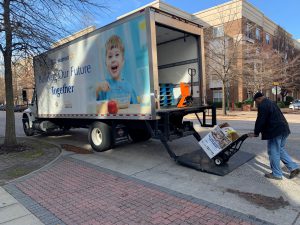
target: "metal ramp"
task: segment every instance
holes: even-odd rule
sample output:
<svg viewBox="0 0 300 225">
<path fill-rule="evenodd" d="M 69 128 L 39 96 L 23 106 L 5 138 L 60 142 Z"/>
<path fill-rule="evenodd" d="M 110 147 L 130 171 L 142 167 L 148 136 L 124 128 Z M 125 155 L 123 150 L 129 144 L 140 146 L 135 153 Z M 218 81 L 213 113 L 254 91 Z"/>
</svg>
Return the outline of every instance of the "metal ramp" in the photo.
<svg viewBox="0 0 300 225">
<path fill-rule="evenodd" d="M 216 165 L 213 160 L 209 159 L 206 154 L 202 149 L 199 149 L 199 150 L 179 156 L 175 160 L 178 164 L 195 169 L 199 171 L 205 172 L 221 176 L 224 176 L 245 163 L 252 159 L 255 155 L 246 152 L 240 151 L 237 154 L 233 155 L 231 159 L 225 163 L 219 166 Z"/>
<path fill-rule="evenodd" d="M 224 176 L 253 158 L 255 155 L 245 152 L 239 151 L 243 143 L 248 136 L 246 134 L 241 136 L 237 140 L 233 142 L 212 159 L 209 158 L 201 147 L 194 152 L 188 153 L 181 155 L 177 155 L 170 147 L 169 143 L 173 140 L 188 136 L 193 135 L 198 143 L 201 139 L 200 135 L 195 131 L 192 122 L 188 121 L 183 121 L 183 114 L 179 113 L 169 112 L 165 112 L 160 114 L 162 120 L 161 124 L 158 124 L 158 129 L 157 129 L 160 133 L 155 136 L 162 142 L 162 143 L 170 156 L 176 162 L 181 165 L 185 166 L 204 172 L 215 174 L 220 176 Z M 202 121 L 200 118 L 197 111 L 190 110 L 190 113 L 194 113 L 202 127 L 212 127 L 216 125 L 216 121 L 215 117 L 216 113 L 215 108 L 209 108 L 213 110 L 212 111 L 212 117 L 211 124 L 207 123 L 207 119 L 206 110 L 202 110 Z"/>
</svg>

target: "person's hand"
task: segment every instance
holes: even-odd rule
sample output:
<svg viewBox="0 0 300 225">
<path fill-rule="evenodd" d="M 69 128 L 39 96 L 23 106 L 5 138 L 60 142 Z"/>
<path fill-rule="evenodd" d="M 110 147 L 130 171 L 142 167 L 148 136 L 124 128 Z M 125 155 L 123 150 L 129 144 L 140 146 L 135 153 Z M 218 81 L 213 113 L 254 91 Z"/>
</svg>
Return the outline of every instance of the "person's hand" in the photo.
<svg viewBox="0 0 300 225">
<path fill-rule="evenodd" d="M 97 94 L 100 90 L 101 91 L 106 92 L 110 90 L 110 87 L 108 82 L 106 81 L 99 83 L 96 89 Z"/>
<path fill-rule="evenodd" d="M 257 137 L 259 136 L 253 133 L 248 133 L 248 135 L 247 133 L 248 137 L 253 138 L 253 137 Z"/>
</svg>

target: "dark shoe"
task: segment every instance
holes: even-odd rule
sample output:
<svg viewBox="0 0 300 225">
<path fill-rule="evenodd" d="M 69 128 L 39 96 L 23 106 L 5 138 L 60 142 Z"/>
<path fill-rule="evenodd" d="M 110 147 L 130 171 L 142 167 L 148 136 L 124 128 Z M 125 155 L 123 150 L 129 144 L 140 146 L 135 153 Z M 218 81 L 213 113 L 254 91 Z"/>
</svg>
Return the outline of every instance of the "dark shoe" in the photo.
<svg viewBox="0 0 300 225">
<path fill-rule="evenodd" d="M 277 177 L 272 174 L 274 173 L 268 173 L 264 175 L 265 177 L 269 179 L 282 180 L 282 177 Z"/>
<path fill-rule="evenodd" d="M 300 169 L 298 168 L 292 171 L 291 172 L 289 178 L 292 179 L 300 174 Z"/>
</svg>

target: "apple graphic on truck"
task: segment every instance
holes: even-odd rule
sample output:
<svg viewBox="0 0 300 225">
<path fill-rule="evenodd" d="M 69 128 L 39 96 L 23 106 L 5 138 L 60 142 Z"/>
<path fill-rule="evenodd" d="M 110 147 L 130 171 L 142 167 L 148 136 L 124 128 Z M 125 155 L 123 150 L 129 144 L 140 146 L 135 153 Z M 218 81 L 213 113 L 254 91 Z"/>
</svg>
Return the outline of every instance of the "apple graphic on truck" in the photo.
<svg viewBox="0 0 300 225">
<path fill-rule="evenodd" d="M 113 100 L 110 100 L 108 103 L 108 112 L 111 114 L 117 114 L 118 110 L 118 105 L 117 101 Z"/>
</svg>

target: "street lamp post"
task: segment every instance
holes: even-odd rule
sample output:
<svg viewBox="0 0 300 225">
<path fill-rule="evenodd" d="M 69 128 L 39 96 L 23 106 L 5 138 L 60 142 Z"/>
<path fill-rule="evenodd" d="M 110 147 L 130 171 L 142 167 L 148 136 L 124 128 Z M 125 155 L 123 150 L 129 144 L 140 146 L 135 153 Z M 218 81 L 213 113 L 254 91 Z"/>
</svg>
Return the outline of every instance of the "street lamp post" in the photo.
<svg viewBox="0 0 300 225">
<path fill-rule="evenodd" d="M 280 83 L 278 82 L 273 82 L 273 86 L 274 86 L 272 89 L 272 93 L 275 94 L 276 102 L 277 104 L 278 98 L 278 92 L 282 91 L 281 90 L 280 86 L 279 88 Z"/>
</svg>

